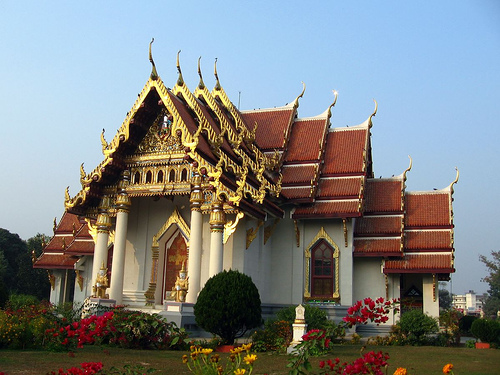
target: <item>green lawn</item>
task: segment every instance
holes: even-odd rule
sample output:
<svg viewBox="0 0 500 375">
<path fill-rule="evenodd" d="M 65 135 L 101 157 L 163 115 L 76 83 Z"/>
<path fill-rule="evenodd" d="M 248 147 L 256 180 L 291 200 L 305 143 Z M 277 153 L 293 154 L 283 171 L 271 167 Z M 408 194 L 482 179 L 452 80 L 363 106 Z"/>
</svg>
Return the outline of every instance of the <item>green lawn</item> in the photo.
<svg viewBox="0 0 500 375">
<path fill-rule="evenodd" d="M 77 351 L 73 358 L 66 353 L 58 353 L 38 351 L 12 351 L 0 350 L 0 370 L 9 375 L 21 374 L 26 375 L 40 375 L 52 371 L 56 371 L 60 368 L 66 369 L 84 362 L 102 362 L 105 369 L 114 366 L 121 368 L 126 364 L 139 364 L 147 368 L 154 368 L 158 370 L 155 374 L 190 374 L 180 359 L 185 352 L 163 351 L 146 351 L 111 348 L 101 348 L 89 346 Z M 447 348 L 435 347 L 403 347 L 369 346 L 364 351 L 374 350 L 386 352 L 390 354 L 388 374 L 392 375 L 397 367 L 406 367 L 411 375 L 426 374 L 442 374 L 442 369 L 445 364 L 450 363 L 454 365 L 455 374 L 481 375 L 492 374 L 500 374 L 500 350 L 490 349 Z M 257 353 L 258 357 L 254 369 L 254 374 L 286 374 L 287 355 Z M 341 361 L 352 361 L 359 356 L 361 345 L 335 345 L 331 354 L 327 356 L 312 359 L 313 366 L 317 367 L 318 360 L 339 357 Z"/>
</svg>

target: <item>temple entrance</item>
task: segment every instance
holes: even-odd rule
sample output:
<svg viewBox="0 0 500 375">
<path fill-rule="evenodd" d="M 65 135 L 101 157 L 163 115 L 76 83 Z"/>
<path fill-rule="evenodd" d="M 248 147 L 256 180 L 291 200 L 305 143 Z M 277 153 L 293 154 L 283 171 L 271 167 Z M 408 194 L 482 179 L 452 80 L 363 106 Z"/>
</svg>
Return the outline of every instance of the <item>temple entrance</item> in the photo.
<svg viewBox="0 0 500 375">
<path fill-rule="evenodd" d="M 188 255 L 186 241 L 179 231 L 174 237 L 173 241 L 168 241 L 165 245 L 164 256 L 163 289 L 163 300 L 166 300 L 170 298 L 170 294 L 177 278 L 184 262 L 187 270 L 187 263 Z"/>
<path fill-rule="evenodd" d="M 420 275 L 410 274 L 401 275 L 401 315 L 405 312 L 410 310 L 417 309 L 423 311 L 423 292 L 422 294 L 423 286 L 422 278 Z"/>
</svg>

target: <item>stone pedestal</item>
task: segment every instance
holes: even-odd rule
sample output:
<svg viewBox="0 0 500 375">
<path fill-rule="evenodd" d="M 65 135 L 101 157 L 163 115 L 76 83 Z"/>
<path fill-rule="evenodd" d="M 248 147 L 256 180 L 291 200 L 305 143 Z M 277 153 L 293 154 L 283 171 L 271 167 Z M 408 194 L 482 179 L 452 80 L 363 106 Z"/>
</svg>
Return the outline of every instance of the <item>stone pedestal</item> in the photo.
<svg viewBox="0 0 500 375">
<path fill-rule="evenodd" d="M 194 304 L 190 303 L 170 301 L 164 301 L 164 311 L 159 314 L 164 317 L 168 320 L 173 322 L 180 328 L 184 328 L 189 330 L 193 330 L 196 325 L 194 313 Z"/>
<path fill-rule="evenodd" d="M 302 305 L 298 305 L 296 309 L 296 317 L 294 322 L 292 325 L 293 334 L 291 343 L 287 349 L 287 353 L 291 353 L 295 350 L 295 346 L 296 346 L 302 341 L 302 337 L 306 334 L 307 330 L 307 325 L 305 319 L 305 309 Z"/>
</svg>

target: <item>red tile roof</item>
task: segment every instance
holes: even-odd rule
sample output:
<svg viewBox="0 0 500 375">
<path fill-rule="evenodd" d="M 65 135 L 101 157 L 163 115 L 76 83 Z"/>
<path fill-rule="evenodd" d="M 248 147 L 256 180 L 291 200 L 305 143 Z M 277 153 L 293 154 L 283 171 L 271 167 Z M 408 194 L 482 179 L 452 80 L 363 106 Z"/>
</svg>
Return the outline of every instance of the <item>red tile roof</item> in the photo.
<svg viewBox="0 0 500 375">
<path fill-rule="evenodd" d="M 376 256 L 380 257 L 389 256 L 402 256 L 403 254 L 401 247 L 401 238 L 400 237 L 396 238 L 381 238 L 359 239 L 354 239 L 354 256 Z"/>
<path fill-rule="evenodd" d="M 404 242 L 405 249 L 410 251 L 423 250 L 435 250 L 442 249 L 451 250 L 453 246 L 453 235 L 451 230 L 417 230 L 413 231 L 405 231 Z"/>
<path fill-rule="evenodd" d="M 453 257 L 451 253 L 449 254 L 406 254 L 402 260 L 386 260 L 384 268 L 384 273 L 451 273 L 455 271 L 453 264 Z"/>
<path fill-rule="evenodd" d="M 449 227 L 452 225 L 451 206 L 451 197 L 449 191 L 437 191 L 433 192 L 414 192 L 405 194 L 405 207 L 406 211 L 405 222 L 405 226 L 418 228 L 423 227 Z"/>
<path fill-rule="evenodd" d="M 308 186 L 304 187 L 299 187 L 283 188 L 280 194 L 290 200 L 294 200 L 301 198 L 310 198 L 311 196 L 311 186 Z"/>
<path fill-rule="evenodd" d="M 359 207 L 359 200 L 339 200 L 337 201 L 316 201 L 313 206 L 307 207 L 300 207 L 296 209 L 292 216 L 293 219 L 308 218 L 323 218 L 346 217 L 356 217 L 361 215 Z"/>
<path fill-rule="evenodd" d="M 308 164 L 306 165 L 287 165 L 283 166 L 282 170 L 283 178 L 282 182 L 283 186 L 291 185 L 296 184 L 306 184 L 310 185 L 310 183 L 315 177 L 317 166 L 317 164 Z"/>
<path fill-rule="evenodd" d="M 258 125 L 256 133 L 256 144 L 264 151 L 284 148 L 285 135 L 289 130 L 292 118 L 295 112 L 294 108 L 290 106 L 280 108 L 248 111 L 242 111 L 241 114 L 245 122 L 249 128 L 253 128 L 252 126 L 256 121 Z"/>
<path fill-rule="evenodd" d="M 324 159 L 324 166 L 322 172 L 322 176 L 349 174 L 353 174 L 364 173 L 365 152 L 368 146 L 369 128 L 364 126 L 350 128 L 336 129 L 331 130 L 327 136 L 327 141 Z"/>
<path fill-rule="evenodd" d="M 328 178 L 321 178 L 319 183 L 319 187 L 317 195 L 317 198 L 336 198 L 340 197 L 349 198 L 359 198 L 362 189 L 362 185 L 364 180 L 364 176 L 356 177 L 352 177 Z"/>
<path fill-rule="evenodd" d="M 55 269 L 74 269 L 74 264 L 78 261 L 78 257 L 60 253 L 59 254 L 49 253 L 43 253 L 36 262 L 33 266 L 34 268 Z"/>
<path fill-rule="evenodd" d="M 290 138 L 285 156 L 285 163 L 289 162 L 306 161 L 319 161 L 321 154 L 321 150 L 324 143 L 324 137 L 328 124 L 325 118 L 313 118 L 309 119 L 301 119 L 294 122 L 292 126 Z"/>
<path fill-rule="evenodd" d="M 364 207 L 365 213 L 381 212 L 379 213 L 388 212 L 403 212 L 403 198 L 402 194 L 404 187 L 404 182 L 402 178 L 378 179 L 370 178 L 366 180 Z"/>
<path fill-rule="evenodd" d="M 401 236 L 402 231 L 403 227 L 403 215 L 393 215 L 391 216 L 365 216 L 356 220 L 354 232 L 354 236 L 360 236 L 367 235 L 371 236 L 376 235 L 397 235 Z"/>
</svg>

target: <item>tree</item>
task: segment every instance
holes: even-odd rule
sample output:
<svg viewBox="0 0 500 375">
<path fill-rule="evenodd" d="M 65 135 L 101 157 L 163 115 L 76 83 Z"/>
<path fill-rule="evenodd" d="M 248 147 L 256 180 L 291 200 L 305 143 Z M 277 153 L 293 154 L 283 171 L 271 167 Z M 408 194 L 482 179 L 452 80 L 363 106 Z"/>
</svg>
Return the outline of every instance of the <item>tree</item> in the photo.
<svg viewBox="0 0 500 375">
<path fill-rule="evenodd" d="M 447 310 L 451 308 L 452 304 L 452 296 L 448 290 L 443 287 L 447 284 L 443 282 L 444 283 L 439 283 L 440 288 L 439 289 L 439 306 L 441 310 Z"/>
<path fill-rule="evenodd" d="M 17 234 L 10 233 L 8 230 L 0 228 L 0 307 L 4 305 L 6 298 L 13 293 L 32 295 L 40 299 L 48 298 L 50 294 L 50 284 L 48 281 L 45 270 L 33 268 L 31 252 L 34 251 L 36 256 L 40 255 L 43 247 L 42 242 L 49 240 L 46 235 L 38 234 L 27 241 L 23 241 Z"/>
<path fill-rule="evenodd" d="M 488 259 L 486 256 L 482 255 L 479 256 L 480 261 L 485 264 L 488 270 L 489 274 L 481 280 L 489 284 L 489 288 L 488 292 L 489 296 L 486 301 L 483 310 L 486 316 L 496 317 L 497 312 L 500 310 L 500 251 L 491 251 L 492 260 Z"/>
<path fill-rule="evenodd" d="M 250 277 L 237 271 L 230 270 L 221 272 L 208 280 L 198 296 L 194 309 L 196 323 L 203 329 L 222 338 L 226 344 L 232 345 L 235 339 L 244 335 L 247 330 L 255 328 L 262 324 L 261 309 L 261 302 L 258 290 Z"/>
</svg>

